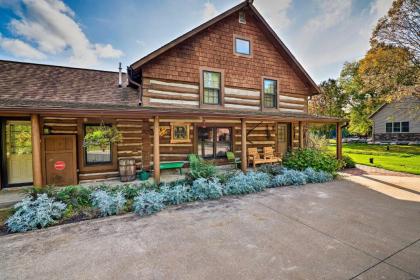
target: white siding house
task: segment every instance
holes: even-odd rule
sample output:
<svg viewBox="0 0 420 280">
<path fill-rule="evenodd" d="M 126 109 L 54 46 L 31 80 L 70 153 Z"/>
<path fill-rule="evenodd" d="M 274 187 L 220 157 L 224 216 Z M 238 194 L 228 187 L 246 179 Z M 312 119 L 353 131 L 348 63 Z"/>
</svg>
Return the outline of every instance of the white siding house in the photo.
<svg viewBox="0 0 420 280">
<path fill-rule="evenodd" d="M 374 142 L 415 142 L 420 143 L 420 97 L 410 97 L 398 102 L 395 102 L 381 106 L 377 111 L 370 116 L 373 122 L 373 128 L 372 133 Z"/>
</svg>

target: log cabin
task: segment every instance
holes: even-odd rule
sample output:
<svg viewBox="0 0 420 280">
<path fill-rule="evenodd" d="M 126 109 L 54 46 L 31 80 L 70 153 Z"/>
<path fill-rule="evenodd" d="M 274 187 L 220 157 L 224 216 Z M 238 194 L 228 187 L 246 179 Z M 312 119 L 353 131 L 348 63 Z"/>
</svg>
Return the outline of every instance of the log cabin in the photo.
<svg viewBox="0 0 420 280">
<path fill-rule="evenodd" d="M 340 133 L 342 120 L 336 118 L 308 115 L 308 99 L 319 92 L 319 88 L 253 5 L 251 1 L 245 1 L 170 42 L 127 67 L 127 73 L 113 72 L 10 61 L 0 61 L 0 110 L 1 136 L 0 145 L 1 187 L 10 187 L 23 185 L 68 185 L 93 181 L 119 178 L 118 163 L 121 159 L 135 159 L 137 169 L 149 170 L 153 166 L 153 175 L 157 183 L 160 178 L 160 163 L 186 161 L 188 154 L 193 153 L 219 164 L 227 163 L 226 152 L 230 151 L 240 158 L 242 171 L 247 169 L 247 148 L 257 148 L 259 152 L 265 147 L 271 147 L 279 154 L 283 155 L 288 151 L 305 146 L 305 130 L 309 123 L 334 123 Z M 118 143 L 111 143 L 100 150 L 84 145 L 84 135 L 102 125 L 116 127 L 123 137 Z M 341 157 L 341 138 L 337 142 L 337 157 Z"/>
</svg>

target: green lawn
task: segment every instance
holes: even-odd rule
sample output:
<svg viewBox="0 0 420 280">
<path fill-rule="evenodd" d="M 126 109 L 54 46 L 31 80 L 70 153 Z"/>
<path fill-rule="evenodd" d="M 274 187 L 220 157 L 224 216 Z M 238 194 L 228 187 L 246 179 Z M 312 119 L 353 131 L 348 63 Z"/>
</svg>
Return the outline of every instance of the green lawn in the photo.
<svg viewBox="0 0 420 280">
<path fill-rule="evenodd" d="M 343 155 L 348 155 L 357 163 L 372 166 L 383 168 L 388 170 L 411 173 L 420 175 L 420 145 L 389 145 L 389 152 L 386 145 L 360 144 L 347 144 L 343 143 Z M 328 147 L 328 151 L 335 154 L 335 143 L 331 143 Z M 369 161 L 370 157 L 374 159 L 374 163 L 372 165 Z"/>
</svg>

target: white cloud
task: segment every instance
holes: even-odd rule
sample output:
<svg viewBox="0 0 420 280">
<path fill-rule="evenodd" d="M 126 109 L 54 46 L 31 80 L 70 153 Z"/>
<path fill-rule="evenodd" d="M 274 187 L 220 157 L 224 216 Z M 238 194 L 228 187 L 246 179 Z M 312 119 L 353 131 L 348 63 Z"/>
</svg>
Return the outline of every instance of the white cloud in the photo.
<svg viewBox="0 0 420 280">
<path fill-rule="evenodd" d="M 258 10 L 262 13 L 264 17 L 275 29 L 279 30 L 284 29 L 290 25 L 291 21 L 288 15 L 288 11 L 291 5 L 292 0 L 260 0 L 255 2 L 254 4 Z"/>
<path fill-rule="evenodd" d="M 68 50 L 71 54 L 69 58 L 70 62 L 75 66 L 91 66 L 97 64 L 99 58 L 114 58 L 122 56 L 123 52 L 114 48 L 109 44 L 92 44 L 86 36 L 78 23 L 74 19 L 75 13 L 60 0 L 22 0 L 26 12 L 21 18 L 12 20 L 9 25 L 13 33 L 36 45 L 39 50 L 48 54 L 59 54 Z"/>
<path fill-rule="evenodd" d="M 113 48 L 112 45 L 108 44 L 105 45 L 101 44 L 95 44 L 95 51 L 98 56 L 102 58 L 117 58 L 122 56 L 123 54 L 123 52 L 119 50 Z"/>
<path fill-rule="evenodd" d="M 322 30 L 330 28 L 335 26 L 341 22 L 347 21 L 351 13 L 352 0 L 326 0 L 322 1 L 318 1 L 319 11 L 317 16 L 311 19 L 305 24 L 304 28 L 304 32 L 312 33 Z"/>
<path fill-rule="evenodd" d="M 387 14 L 388 11 L 392 5 L 392 4 L 394 0 L 375 0 L 371 5 L 370 13 L 373 15 L 377 17 L 381 17 Z"/>
<path fill-rule="evenodd" d="M 40 60 L 41 59 L 45 59 L 46 57 L 43 53 L 34 48 L 28 44 L 18 39 L 15 39 L 5 38 L 0 35 L 0 47 L 18 57 L 34 59 Z"/>
<path fill-rule="evenodd" d="M 378 19 L 386 13 L 391 6 L 392 0 L 376 0 L 371 4 L 355 13 L 352 0 L 329 0 L 324 2 L 316 1 L 318 10 L 315 16 L 307 21 L 300 30 L 297 30 L 296 34 L 292 39 L 292 49 L 296 51 L 296 54 L 311 73 L 316 73 L 322 68 L 331 65 L 361 58 L 369 48 L 369 40 L 372 30 Z"/>
<path fill-rule="evenodd" d="M 217 15 L 217 11 L 213 3 L 208 2 L 204 4 L 203 15 L 203 19 L 206 20 L 206 21 L 211 19 Z"/>
</svg>

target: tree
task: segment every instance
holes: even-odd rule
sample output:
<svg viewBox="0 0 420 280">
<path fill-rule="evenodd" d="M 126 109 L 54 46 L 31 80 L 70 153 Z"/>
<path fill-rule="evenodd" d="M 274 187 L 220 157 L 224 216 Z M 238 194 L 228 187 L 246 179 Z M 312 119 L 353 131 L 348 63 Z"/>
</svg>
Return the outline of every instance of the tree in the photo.
<svg viewBox="0 0 420 280">
<path fill-rule="evenodd" d="M 338 84 L 337 80 L 329 79 L 329 80 L 322 82 L 319 87 L 320 87 L 322 93 L 319 95 L 313 96 L 310 103 L 309 110 L 311 114 L 328 116 L 335 117 L 344 117 L 345 113 L 343 109 L 348 100 L 346 96 L 342 92 L 341 88 Z"/>
<path fill-rule="evenodd" d="M 374 92 L 381 102 L 385 103 L 389 103 L 396 100 L 399 100 L 404 97 L 409 96 L 416 92 L 416 84 L 420 84 L 420 68 L 414 64 L 410 59 L 411 55 L 407 49 L 391 46 L 379 46 L 369 50 L 363 59 L 359 63 L 358 73 L 363 83 L 363 87 L 364 91 Z"/>
<path fill-rule="evenodd" d="M 416 0 L 395 0 L 393 3 L 391 8 L 386 15 L 379 20 L 371 36 L 371 45 L 374 49 L 379 45 L 385 45 L 392 46 L 408 50 L 411 55 L 412 62 L 418 65 L 420 60 L 420 1 Z"/>
</svg>

